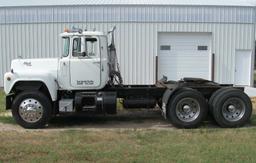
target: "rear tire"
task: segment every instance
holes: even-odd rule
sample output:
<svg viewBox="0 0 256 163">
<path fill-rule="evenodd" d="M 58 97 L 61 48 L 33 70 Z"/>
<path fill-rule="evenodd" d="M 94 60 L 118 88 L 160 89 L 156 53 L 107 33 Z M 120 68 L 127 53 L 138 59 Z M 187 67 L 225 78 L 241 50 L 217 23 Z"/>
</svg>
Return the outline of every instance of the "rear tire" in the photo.
<svg viewBox="0 0 256 163">
<path fill-rule="evenodd" d="M 213 93 L 208 102 L 209 108 L 209 112 L 213 117 L 212 113 L 213 115 L 213 102 L 219 94 L 228 89 L 231 89 L 227 87 L 225 88 L 223 88 L 219 89 Z"/>
<path fill-rule="evenodd" d="M 252 104 L 250 98 L 242 91 L 237 89 L 231 88 L 224 90 L 216 96 L 212 103 L 212 111 L 215 121 L 222 127 L 226 128 L 239 127 L 245 125 L 250 119 L 252 112 Z"/>
<path fill-rule="evenodd" d="M 206 101 L 206 100 L 203 95 L 199 92 L 193 89 L 187 88 L 182 88 L 182 89 L 176 92 L 169 101 L 167 108 L 167 118 L 171 121 L 174 126 L 181 128 L 194 128 L 198 127 L 205 118 L 206 118 L 207 114 L 208 107 Z"/>
<path fill-rule="evenodd" d="M 21 126 L 28 129 L 32 129 L 43 128 L 48 122 L 50 118 L 52 106 L 50 101 L 48 97 L 42 93 L 38 91 L 26 91 L 17 95 L 14 100 L 12 106 L 12 114 L 16 122 Z"/>
</svg>

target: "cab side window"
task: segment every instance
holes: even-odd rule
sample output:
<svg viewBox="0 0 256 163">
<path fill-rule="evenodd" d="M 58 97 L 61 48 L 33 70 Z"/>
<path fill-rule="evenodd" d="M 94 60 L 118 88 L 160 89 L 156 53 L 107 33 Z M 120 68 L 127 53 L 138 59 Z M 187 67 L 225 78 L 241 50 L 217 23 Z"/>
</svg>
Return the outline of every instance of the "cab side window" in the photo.
<svg viewBox="0 0 256 163">
<path fill-rule="evenodd" d="M 73 47 L 72 54 L 74 57 L 78 57 L 81 53 L 81 38 L 75 38 L 73 41 Z"/>
<path fill-rule="evenodd" d="M 64 37 L 63 40 L 63 50 L 62 57 L 67 57 L 69 55 L 70 43 L 70 38 L 68 37 Z"/>
<path fill-rule="evenodd" d="M 97 38 L 86 38 L 86 53 L 88 57 L 99 57 L 99 47 Z"/>
</svg>

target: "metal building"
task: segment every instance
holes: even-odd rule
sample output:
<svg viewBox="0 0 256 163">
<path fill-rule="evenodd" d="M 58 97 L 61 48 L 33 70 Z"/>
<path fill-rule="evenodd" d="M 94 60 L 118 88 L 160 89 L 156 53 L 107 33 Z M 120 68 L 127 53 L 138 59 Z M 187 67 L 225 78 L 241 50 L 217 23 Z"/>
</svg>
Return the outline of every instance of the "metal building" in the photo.
<svg viewBox="0 0 256 163">
<path fill-rule="evenodd" d="M 53 1 L 47 0 L 41 1 L 33 1 L 29 0 L 25 1 L 10 2 L 5 0 L 0 2 L 0 87 L 3 86 L 3 74 L 10 69 L 11 60 L 18 57 L 27 58 L 60 57 L 62 52 L 62 43 L 59 33 L 63 32 L 64 28 L 74 26 L 90 30 L 94 29 L 106 32 L 114 26 L 117 27 L 116 37 L 117 49 L 121 70 L 125 84 L 153 84 L 159 78 L 165 75 L 172 80 L 176 80 L 185 77 L 200 77 L 222 83 L 231 83 L 239 85 L 253 85 L 253 79 L 254 55 L 255 43 L 255 8 L 253 4 L 236 0 L 209 0 L 205 1 L 199 0 L 124 0 L 83 0 L 77 1 L 73 0 Z"/>
</svg>

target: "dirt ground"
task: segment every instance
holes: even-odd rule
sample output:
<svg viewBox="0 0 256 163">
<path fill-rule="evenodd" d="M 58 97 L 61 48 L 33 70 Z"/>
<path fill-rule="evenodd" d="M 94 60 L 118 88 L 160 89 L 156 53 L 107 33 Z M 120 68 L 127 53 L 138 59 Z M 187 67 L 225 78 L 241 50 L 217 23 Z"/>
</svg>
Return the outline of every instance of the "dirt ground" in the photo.
<svg viewBox="0 0 256 163">
<path fill-rule="evenodd" d="M 104 129 L 108 130 L 115 129 L 159 129 L 157 128 L 166 129 L 174 128 L 169 122 L 162 117 L 161 113 L 158 109 L 150 110 L 144 110 L 121 111 L 116 115 L 111 116 L 97 115 L 77 115 L 61 116 L 53 118 L 50 122 L 47 127 L 43 129 L 44 131 L 67 130 L 100 130 Z M 26 131 L 21 127 L 14 123 L 0 123 L 0 131 Z M 0 115 L 5 117 L 12 118 L 10 113 L 4 113 L 4 115 Z"/>
<path fill-rule="evenodd" d="M 130 130 L 151 129 L 168 130 L 172 130 L 176 128 L 171 125 L 168 121 L 163 118 L 159 109 L 149 110 L 142 110 L 120 111 L 117 115 L 109 116 L 99 115 L 97 116 L 93 115 L 89 116 L 87 115 L 71 116 L 73 115 L 56 117 L 51 120 L 47 127 L 43 129 L 39 129 L 38 131 L 52 131 L 75 130 L 86 130 L 90 131 L 105 130 L 114 130 L 119 129 Z M 0 131 L 15 131 L 24 132 L 28 131 L 13 122 L 13 123 L 0 123 Z M 218 127 L 209 117 L 209 121 L 204 122 L 202 125 L 203 128 L 212 127 Z M 11 119 L 12 118 L 10 113 L 5 113 L 4 117 L 5 116 Z"/>
<path fill-rule="evenodd" d="M 95 130 L 114 130 L 118 129 L 131 130 L 150 129 L 169 130 L 176 129 L 169 121 L 164 119 L 162 115 L 160 110 L 156 108 L 156 109 L 151 110 L 146 109 L 124 110 L 123 109 L 119 110 L 117 115 L 109 116 L 111 115 L 75 115 L 61 116 L 53 118 L 47 126 L 43 129 L 39 129 L 39 131 L 51 131 L 74 130 L 90 130 L 88 131 Z M 15 123 L 12 119 L 11 112 L 3 113 L 0 116 L 8 118 L 11 123 L 4 123 L 0 121 L 0 131 L 15 131 L 24 132 L 29 131 L 24 129 Z M 213 120 L 210 116 L 202 125 L 202 128 L 219 128 L 217 124 Z M 256 98 L 252 99 L 254 110 L 256 107 Z M 254 127 L 250 124 L 248 124 L 247 127 Z M 255 115 L 255 109 L 254 112 Z"/>
</svg>

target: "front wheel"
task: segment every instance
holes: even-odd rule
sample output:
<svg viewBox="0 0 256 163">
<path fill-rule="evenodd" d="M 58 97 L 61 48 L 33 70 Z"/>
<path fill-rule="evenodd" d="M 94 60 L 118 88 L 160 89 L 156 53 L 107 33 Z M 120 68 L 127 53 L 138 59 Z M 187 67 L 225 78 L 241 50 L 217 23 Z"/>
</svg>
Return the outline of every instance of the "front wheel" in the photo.
<svg viewBox="0 0 256 163">
<path fill-rule="evenodd" d="M 50 118 L 50 113 L 52 106 L 50 101 L 48 97 L 42 93 L 38 91 L 26 91 L 17 95 L 14 100 L 12 106 L 12 114 L 16 122 L 20 125 L 25 128 L 32 129 L 41 128 L 45 126 L 48 122 Z"/>
<path fill-rule="evenodd" d="M 167 108 L 167 117 L 176 127 L 185 128 L 194 128 L 199 126 L 200 124 L 206 117 L 208 109 L 207 105 L 206 100 L 201 93 L 193 89 L 188 88 L 184 88 L 176 92 L 171 99 L 169 101 Z"/>
</svg>

